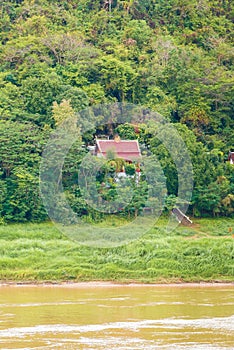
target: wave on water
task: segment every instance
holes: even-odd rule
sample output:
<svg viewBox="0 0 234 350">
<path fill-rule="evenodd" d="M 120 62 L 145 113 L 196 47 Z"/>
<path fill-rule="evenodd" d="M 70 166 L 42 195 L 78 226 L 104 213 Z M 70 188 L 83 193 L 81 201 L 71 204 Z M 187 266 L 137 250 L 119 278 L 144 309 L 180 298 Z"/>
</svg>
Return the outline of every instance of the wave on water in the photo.
<svg viewBox="0 0 234 350">
<path fill-rule="evenodd" d="M 100 332 L 115 329 L 119 329 L 137 331 L 144 328 L 155 328 L 179 329 L 184 328 L 221 330 L 229 332 L 234 332 L 234 315 L 229 317 L 204 318 L 200 319 L 193 319 L 169 318 L 158 320 L 147 320 L 124 322 L 117 322 L 101 324 L 87 325 L 68 325 L 64 324 L 54 325 L 37 325 L 33 327 L 19 327 L 4 329 L 0 330 L 0 337 L 16 337 L 20 338 L 25 336 L 40 333 L 40 334 L 47 333 L 79 333 L 79 334 L 91 332 Z"/>
<path fill-rule="evenodd" d="M 106 350 L 160 350 L 223 350 L 229 350 L 234 348 L 232 347 L 227 347 L 220 345 L 214 345 L 206 343 L 205 344 L 188 342 L 181 344 L 157 344 L 153 341 L 148 341 L 143 339 L 137 338 L 125 339 L 127 338 L 111 338 L 95 339 L 97 338 L 83 338 L 76 340 L 66 339 L 60 340 L 56 339 L 48 341 L 42 346 L 24 347 L 20 347 L 21 350 L 46 350 L 53 349 L 60 350 L 64 349 L 69 350 L 80 349 L 101 350 L 105 349 Z M 9 348 L 3 349 L 1 350 L 6 350 Z M 15 350 L 20 348 L 14 348 Z"/>
</svg>

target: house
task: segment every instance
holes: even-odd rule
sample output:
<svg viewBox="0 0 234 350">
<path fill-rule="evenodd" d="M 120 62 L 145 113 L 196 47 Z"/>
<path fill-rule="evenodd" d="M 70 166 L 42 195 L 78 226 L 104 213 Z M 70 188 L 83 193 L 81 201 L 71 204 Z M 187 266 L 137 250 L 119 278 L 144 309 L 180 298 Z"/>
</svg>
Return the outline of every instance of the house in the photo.
<svg viewBox="0 0 234 350">
<path fill-rule="evenodd" d="M 231 163 L 229 164 L 234 164 L 234 152 L 230 151 L 228 157 L 228 161 Z"/>
<path fill-rule="evenodd" d="M 136 161 L 140 160 L 141 156 L 141 153 L 138 142 L 137 140 L 122 140 L 118 137 L 117 137 L 113 140 L 96 140 L 96 146 L 95 153 L 98 157 L 102 157 L 106 158 L 108 154 L 108 152 L 113 152 L 114 154 L 117 158 L 121 158 L 127 162 L 131 163 L 135 160 Z"/>
</svg>

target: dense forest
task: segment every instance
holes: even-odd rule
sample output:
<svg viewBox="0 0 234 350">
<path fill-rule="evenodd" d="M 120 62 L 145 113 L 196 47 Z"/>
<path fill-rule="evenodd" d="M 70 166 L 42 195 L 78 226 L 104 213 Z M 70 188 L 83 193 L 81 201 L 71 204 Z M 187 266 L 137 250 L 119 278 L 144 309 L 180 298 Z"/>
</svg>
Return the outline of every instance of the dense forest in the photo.
<svg viewBox="0 0 234 350">
<path fill-rule="evenodd" d="M 227 162 L 228 152 L 234 148 L 233 126 L 234 89 L 233 64 L 234 59 L 233 32 L 234 3 L 230 0 L 102 0 L 71 0 L 63 1 L 41 0 L 3 0 L 1 4 L 0 65 L 0 222 L 44 221 L 48 218 L 39 193 L 39 169 L 43 148 L 50 134 L 66 117 L 95 104 L 107 104 L 116 102 L 131 103 L 144 106 L 161 114 L 174 125 L 183 138 L 190 153 L 194 170 L 194 188 L 189 211 L 195 216 L 231 216 L 234 212 L 234 166 Z M 154 126 L 141 125 L 137 128 L 130 123 L 123 125 L 114 125 L 122 139 L 138 139 L 149 147 L 152 153 L 158 157 L 167 179 L 169 199 L 173 200 L 177 193 L 176 172 L 174 163 L 154 134 Z M 94 209 L 89 209 L 80 193 L 79 186 L 74 180 L 77 166 L 86 150 L 87 143 L 92 143 L 95 132 L 82 138 L 73 148 L 64 168 L 64 184 L 70 204 L 78 214 L 95 217 Z M 143 184 L 136 189 L 133 214 L 145 204 L 140 200 L 145 190 Z"/>
</svg>

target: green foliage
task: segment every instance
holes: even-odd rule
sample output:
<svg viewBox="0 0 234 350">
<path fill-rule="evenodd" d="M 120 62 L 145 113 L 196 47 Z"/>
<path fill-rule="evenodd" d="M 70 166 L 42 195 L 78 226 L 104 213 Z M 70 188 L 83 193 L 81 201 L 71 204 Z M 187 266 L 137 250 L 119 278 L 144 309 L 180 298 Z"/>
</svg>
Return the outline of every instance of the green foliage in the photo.
<svg viewBox="0 0 234 350">
<path fill-rule="evenodd" d="M 118 126 L 115 130 L 119 135 L 121 139 L 130 140 L 134 140 L 138 137 L 137 136 L 136 130 L 139 133 L 135 126 L 131 124 L 127 123 L 126 123 Z"/>
<path fill-rule="evenodd" d="M 40 121 L 48 123 L 48 119 L 51 115 L 51 110 L 52 104 L 55 99 L 57 94 L 61 91 L 61 82 L 59 78 L 56 74 L 51 74 L 44 77 L 29 77 L 23 81 L 22 86 L 22 93 L 24 97 L 24 101 L 25 107 L 27 112 L 34 115 L 40 115 Z"/>
<path fill-rule="evenodd" d="M 232 39 L 234 6 L 231 1 L 162 0 L 158 1 L 149 0 L 79 1 L 15 1 L 6 0 L 1 6 L 0 43 L 0 139 L 0 212 L 5 221 L 44 220 L 45 216 L 38 195 L 38 172 L 42 148 L 49 131 L 65 119 L 67 115 L 71 115 L 91 105 L 99 103 L 130 102 L 142 105 L 161 114 L 176 127 L 182 136 L 189 150 L 194 170 L 194 191 L 190 210 L 195 215 L 233 216 L 233 166 L 226 164 L 227 155 L 234 145 L 233 130 L 234 126 L 233 111 L 233 72 L 234 52 Z M 157 126 L 136 125 L 129 119 L 127 124 L 112 126 L 123 139 L 139 139 L 143 153 L 150 151 L 157 156 L 167 179 L 168 196 L 177 195 L 178 176 L 173 158 L 157 138 Z M 67 197 L 78 213 L 90 214 L 82 200 L 79 187 L 75 182 L 77 169 L 84 152 L 80 135 L 78 142 L 67 158 L 64 169 L 64 184 Z M 82 137 L 85 144 L 92 144 L 94 136 L 104 130 L 90 130 Z M 134 177 L 134 169 L 126 165 L 126 172 Z M 80 118 L 80 129 L 88 120 Z M 123 166 L 115 159 L 115 170 Z M 140 202 L 140 189 L 135 202 Z M 175 155 L 180 158 L 175 146 Z M 186 163 L 182 170 L 186 172 Z M 165 137 L 170 138 L 169 132 Z"/>
<path fill-rule="evenodd" d="M 130 39 L 134 40 L 137 46 L 141 49 L 146 45 L 148 45 L 149 42 L 151 38 L 152 32 L 152 31 L 144 20 L 131 20 L 127 25 L 124 30 L 124 38 L 125 40 Z"/>
<path fill-rule="evenodd" d="M 7 121 L 0 121 L 0 158 L 1 206 L 0 204 L 1 216 L 7 221 L 40 221 L 45 220 L 46 216 L 39 194 L 39 166 L 41 158 L 42 147 L 45 140 L 45 136 L 39 128 L 31 123 L 22 123 Z"/>
</svg>

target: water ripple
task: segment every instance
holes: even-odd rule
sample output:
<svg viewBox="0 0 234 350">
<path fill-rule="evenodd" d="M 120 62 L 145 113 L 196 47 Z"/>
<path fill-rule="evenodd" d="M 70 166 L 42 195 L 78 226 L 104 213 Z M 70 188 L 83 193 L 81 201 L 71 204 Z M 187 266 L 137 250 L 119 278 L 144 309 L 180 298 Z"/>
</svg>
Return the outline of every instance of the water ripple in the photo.
<svg viewBox="0 0 234 350">
<path fill-rule="evenodd" d="M 211 318 L 193 319 L 169 318 L 158 320 L 146 320 L 126 322 L 116 322 L 103 324 L 85 325 L 68 325 L 64 324 L 54 325 L 37 325 L 33 327 L 21 327 L 11 328 L 0 330 L 0 337 L 10 337 L 19 338 L 23 337 L 27 335 L 49 333 L 77 333 L 98 332 L 115 329 L 122 329 L 126 330 L 137 331 L 144 328 L 159 328 L 176 329 L 185 328 L 221 330 L 228 332 L 234 332 L 234 316 L 230 317 Z"/>
</svg>

